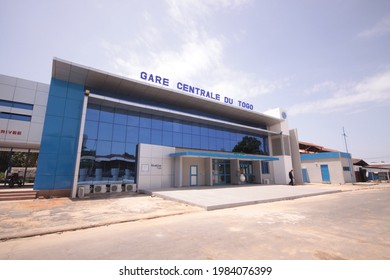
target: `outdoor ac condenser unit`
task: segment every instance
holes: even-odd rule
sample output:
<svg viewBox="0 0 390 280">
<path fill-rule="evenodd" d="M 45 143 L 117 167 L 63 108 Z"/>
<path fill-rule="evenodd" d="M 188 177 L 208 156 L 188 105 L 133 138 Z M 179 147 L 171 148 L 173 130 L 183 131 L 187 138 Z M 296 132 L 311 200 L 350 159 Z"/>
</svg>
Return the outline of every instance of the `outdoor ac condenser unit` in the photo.
<svg viewBox="0 0 390 280">
<path fill-rule="evenodd" d="M 131 192 L 135 191 L 135 185 L 133 184 L 125 184 L 125 192 Z"/>
<path fill-rule="evenodd" d="M 110 189 L 111 192 L 121 192 L 122 190 L 122 186 L 119 184 L 111 184 Z"/>
<path fill-rule="evenodd" d="M 105 193 L 106 191 L 106 185 L 94 185 L 94 193 Z"/>
</svg>

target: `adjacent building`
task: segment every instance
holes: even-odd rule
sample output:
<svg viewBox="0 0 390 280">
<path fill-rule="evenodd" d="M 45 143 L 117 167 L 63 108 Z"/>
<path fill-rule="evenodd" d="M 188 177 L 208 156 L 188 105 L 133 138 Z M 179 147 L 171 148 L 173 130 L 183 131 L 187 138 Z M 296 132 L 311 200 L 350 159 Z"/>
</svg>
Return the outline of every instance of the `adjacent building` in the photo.
<svg viewBox="0 0 390 280">
<path fill-rule="evenodd" d="M 336 184 L 355 183 L 355 176 L 353 171 L 353 167 L 351 159 L 351 155 L 349 153 L 335 152 L 323 152 L 325 153 L 311 154 L 301 154 L 302 169 L 303 179 L 305 183 L 319 183 Z"/>
<path fill-rule="evenodd" d="M 13 174 L 17 174 L 24 185 L 32 184 L 35 178 L 38 155 L 41 143 L 43 127 L 45 119 L 47 101 L 49 93 L 49 85 L 9 76 L 0 75 L 0 181 L 0 185 L 4 183 L 6 178 Z"/>
</svg>

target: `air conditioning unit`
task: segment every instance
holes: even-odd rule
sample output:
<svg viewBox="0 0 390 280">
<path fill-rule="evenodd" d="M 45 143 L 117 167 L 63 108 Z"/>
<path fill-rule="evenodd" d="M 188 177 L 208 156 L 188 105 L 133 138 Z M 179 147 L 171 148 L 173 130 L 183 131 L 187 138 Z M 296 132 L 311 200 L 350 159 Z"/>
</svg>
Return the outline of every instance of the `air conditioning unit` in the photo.
<svg viewBox="0 0 390 280">
<path fill-rule="evenodd" d="M 270 180 L 268 179 L 263 179 L 263 184 L 270 184 Z"/>
<path fill-rule="evenodd" d="M 79 185 L 77 194 L 79 198 L 84 198 L 85 193 L 85 189 L 84 186 L 80 186 Z"/>
<path fill-rule="evenodd" d="M 94 185 L 93 189 L 94 191 L 94 193 L 105 193 L 107 189 L 106 186 L 107 185 Z"/>
<path fill-rule="evenodd" d="M 91 185 L 85 185 L 81 187 L 85 188 L 84 189 L 84 193 L 85 195 L 91 193 Z"/>
<path fill-rule="evenodd" d="M 134 192 L 136 191 L 135 186 L 135 184 L 125 184 L 125 188 L 124 191 L 127 192 Z"/>
<path fill-rule="evenodd" d="M 119 184 L 111 184 L 110 189 L 111 192 L 122 192 L 122 186 Z"/>
</svg>

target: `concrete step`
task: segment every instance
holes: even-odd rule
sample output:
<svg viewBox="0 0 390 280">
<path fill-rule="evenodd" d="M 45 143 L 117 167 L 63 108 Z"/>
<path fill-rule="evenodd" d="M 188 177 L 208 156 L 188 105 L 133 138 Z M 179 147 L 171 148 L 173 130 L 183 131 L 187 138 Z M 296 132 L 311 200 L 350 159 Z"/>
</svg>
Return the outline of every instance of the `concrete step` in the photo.
<svg viewBox="0 0 390 280">
<path fill-rule="evenodd" d="M 24 200 L 35 199 L 37 194 L 37 192 L 32 190 L 0 190 L 0 201 L 7 201 L 20 200 Z"/>
</svg>

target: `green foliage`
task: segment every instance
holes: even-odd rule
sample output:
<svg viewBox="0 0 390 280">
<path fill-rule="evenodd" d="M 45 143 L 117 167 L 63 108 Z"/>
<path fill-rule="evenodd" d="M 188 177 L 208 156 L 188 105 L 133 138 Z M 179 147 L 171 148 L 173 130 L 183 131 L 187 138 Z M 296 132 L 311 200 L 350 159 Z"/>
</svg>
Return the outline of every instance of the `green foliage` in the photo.
<svg viewBox="0 0 390 280">
<path fill-rule="evenodd" d="M 260 149 L 261 141 L 255 138 L 255 137 L 246 136 L 233 148 L 233 152 L 239 153 L 254 154 L 264 154 L 264 152 Z"/>
</svg>

